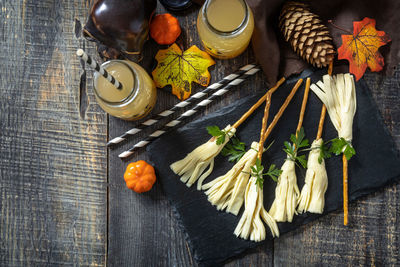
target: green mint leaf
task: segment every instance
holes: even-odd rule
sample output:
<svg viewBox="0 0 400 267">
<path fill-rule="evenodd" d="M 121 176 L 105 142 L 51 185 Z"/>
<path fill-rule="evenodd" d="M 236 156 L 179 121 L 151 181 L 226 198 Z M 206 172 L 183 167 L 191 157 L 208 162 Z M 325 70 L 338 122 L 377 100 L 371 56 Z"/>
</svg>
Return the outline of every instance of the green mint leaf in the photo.
<svg viewBox="0 0 400 267">
<path fill-rule="evenodd" d="M 206 128 L 209 134 L 215 137 L 217 137 L 225 134 L 219 127 L 214 125 L 215 126 L 207 126 Z"/>
<path fill-rule="evenodd" d="M 235 161 L 239 161 L 246 152 L 245 147 L 245 143 L 242 142 L 235 136 L 230 139 L 230 142 L 227 143 L 222 150 L 221 153 L 224 156 L 229 156 L 228 161 L 232 162 Z M 217 139 L 217 143 L 218 145 L 218 141 Z"/>
<path fill-rule="evenodd" d="M 225 141 L 225 136 L 228 134 L 223 130 L 222 130 L 217 126 L 207 126 L 206 128 L 209 134 L 217 138 L 216 143 L 218 145 L 220 145 L 224 143 Z"/>
<path fill-rule="evenodd" d="M 290 141 L 294 144 L 296 144 L 297 139 L 296 136 L 297 135 L 291 134 L 290 139 Z"/>
<path fill-rule="evenodd" d="M 295 141 L 293 141 L 294 145 L 295 143 L 296 151 L 301 148 L 309 146 L 309 144 L 308 139 L 305 139 L 305 134 L 304 129 L 302 126 L 301 128 L 298 132 L 297 130 L 297 138 L 295 135 Z"/>
<path fill-rule="evenodd" d="M 223 144 L 225 141 L 225 135 L 220 135 L 222 136 L 217 137 L 216 144 L 219 145 Z"/>
<path fill-rule="evenodd" d="M 291 144 L 289 142 L 285 141 L 284 144 L 284 145 L 288 151 L 293 151 Z"/>
<path fill-rule="evenodd" d="M 233 137 L 231 138 L 233 145 L 233 147 L 237 150 L 245 151 L 243 150 L 245 150 L 245 143 L 240 141 L 237 137 Z"/>
<path fill-rule="evenodd" d="M 296 139 L 301 141 L 302 140 L 303 140 L 305 136 L 304 129 L 302 126 L 299 131 L 296 132 L 297 136 L 297 137 Z"/>
<path fill-rule="evenodd" d="M 237 159 L 238 155 L 233 155 L 229 156 L 228 160 L 229 162 L 233 162 L 237 161 Z"/>
<path fill-rule="evenodd" d="M 290 158 L 293 160 L 295 159 L 296 153 L 293 147 L 290 142 L 285 141 L 284 144 L 285 148 L 283 150 L 288 156 Z"/>
<path fill-rule="evenodd" d="M 237 162 L 242 158 L 245 153 L 246 152 L 238 152 L 238 153 L 231 155 L 228 159 L 228 161 L 232 162 L 236 161 Z"/>
<path fill-rule="evenodd" d="M 297 156 L 295 159 L 300 163 L 303 168 L 306 168 L 307 167 L 307 163 L 305 155 L 300 155 L 302 156 Z"/>
<path fill-rule="evenodd" d="M 251 167 L 251 176 L 255 177 L 256 179 L 256 183 L 262 190 L 263 188 L 263 184 L 264 180 L 262 172 L 263 172 L 264 168 L 261 163 L 261 160 L 257 158 L 255 163 L 256 164 Z"/>
<path fill-rule="evenodd" d="M 263 189 L 263 185 L 264 179 L 262 177 L 258 177 L 257 175 L 256 184 L 257 185 L 261 188 L 259 189 Z"/>
<path fill-rule="evenodd" d="M 308 139 L 303 139 L 305 140 L 302 140 L 299 146 L 298 147 L 298 148 L 307 147 L 309 146 L 309 142 Z"/>
<path fill-rule="evenodd" d="M 331 140 L 331 146 L 329 150 L 331 152 L 335 154 L 335 155 L 339 155 L 342 153 L 344 154 L 347 160 L 350 160 L 352 156 L 354 156 L 356 153 L 355 149 L 352 147 L 351 143 L 347 141 L 343 138 L 336 138 Z"/>
<path fill-rule="evenodd" d="M 323 142 L 319 148 L 320 149 L 320 153 L 318 159 L 319 164 L 321 164 L 323 159 L 327 159 L 331 157 L 332 155 L 325 143 Z"/>
<path fill-rule="evenodd" d="M 232 150 L 234 150 L 232 145 L 229 141 L 223 148 L 221 151 L 221 153 L 223 156 L 227 156 L 231 154 L 232 152 Z"/>
<path fill-rule="evenodd" d="M 227 156 L 229 156 L 231 154 L 230 151 L 229 145 L 231 144 L 226 144 L 222 150 L 221 149 L 221 154 L 226 157 Z"/>
<path fill-rule="evenodd" d="M 255 173 L 253 174 L 257 173 L 256 167 L 255 166 L 251 166 L 251 169 L 252 173 Z"/>
<path fill-rule="evenodd" d="M 291 134 L 290 139 L 293 142 L 291 143 L 287 141 L 284 142 L 285 149 L 284 150 L 292 160 L 295 160 L 297 152 L 298 152 L 300 148 L 304 148 L 309 146 L 309 142 L 308 139 L 304 139 L 305 135 L 304 130 L 304 128 L 301 128 L 297 133 L 297 138 L 295 134 Z"/>
<path fill-rule="evenodd" d="M 244 148 L 245 144 L 245 143 L 242 142 L 235 136 L 231 138 L 231 139 L 233 146 L 243 146 Z"/>
<path fill-rule="evenodd" d="M 347 160 L 349 161 L 356 153 L 355 149 L 349 144 L 347 144 L 344 151 L 344 154 Z"/>
<path fill-rule="evenodd" d="M 268 175 L 270 178 L 276 182 L 278 182 L 278 178 L 281 174 L 282 172 L 281 170 L 276 168 L 275 164 L 271 164 L 267 173 L 263 175 Z"/>
<path fill-rule="evenodd" d="M 336 138 L 329 141 L 331 142 L 331 146 L 329 150 L 331 152 L 335 154 L 336 155 L 340 155 L 342 153 L 343 149 L 346 145 L 347 143 L 345 139 L 343 138 Z"/>
<path fill-rule="evenodd" d="M 275 164 L 271 164 L 269 168 L 268 172 L 271 172 L 275 169 L 276 165 Z"/>
<path fill-rule="evenodd" d="M 274 182 L 278 182 L 278 179 L 276 175 L 273 175 L 269 173 L 267 174 Z"/>
</svg>

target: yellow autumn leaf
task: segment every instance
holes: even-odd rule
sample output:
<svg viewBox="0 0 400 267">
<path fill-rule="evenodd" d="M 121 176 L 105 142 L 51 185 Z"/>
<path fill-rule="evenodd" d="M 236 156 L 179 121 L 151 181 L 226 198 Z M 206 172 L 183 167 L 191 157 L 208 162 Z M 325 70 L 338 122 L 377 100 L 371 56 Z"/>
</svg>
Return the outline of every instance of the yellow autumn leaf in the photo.
<svg viewBox="0 0 400 267">
<path fill-rule="evenodd" d="M 155 58 L 157 59 L 158 64 L 156 68 L 152 73 L 154 81 L 157 87 L 161 88 L 167 85 L 172 85 L 172 93 L 177 96 L 181 100 L 185 100 L 191 95 L 191 85 L 193 81 L 203 86 L 208 86 L 210 79 L 210 74 L 207 68 L 215 64 L 214 60 L 205 52 L 201 50 L 195 45 L 191 47 L 182 53 L 182 50 L 175 43 L 167 49 L 159 50 Z"/>
</svg>

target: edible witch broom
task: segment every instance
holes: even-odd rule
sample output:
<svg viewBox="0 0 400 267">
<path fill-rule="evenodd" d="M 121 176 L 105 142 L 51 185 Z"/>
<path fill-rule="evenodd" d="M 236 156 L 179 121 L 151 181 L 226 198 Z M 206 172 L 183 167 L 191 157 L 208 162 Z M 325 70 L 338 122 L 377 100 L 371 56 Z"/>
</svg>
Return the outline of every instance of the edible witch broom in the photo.
<svg viewBox="0 0 400 267">
<path fill-rule="evenodd" d="M 323 103 L 318 128 L 317 137 L 312 143 L 309 154 L 307 164 L 307 169 L 305 177 L 305 182 L 298 200 L 298 206 L 297 210 L 299 213 L 308 212 L 322 214 L 325 203 L 325 195 L 328 185 L 328 178 L 324 158 L 326 157 L 325 152 L 324 142 L 322 138 L 321 139 L 326 112 L 326 107 Z M 332 75 L 332 62 L 330 62 L 327 74 Z"/>
<path fill-rule="evenodd" d="M 237 128 L 264 102 L 269 92 L 259 99 L 237 122 L 232 125 L 227 125 L 222 131 L 217 127 L 210 129 L 218 133 L 208 141 L 198 147 L 190 153 L 183 159 L 171 164 L 170 167 L 174 173 L 181 176 L 181 181 L 185 183 L 189 187 L 198 180 L 197 190 L 200 190 L 203 180 L 207 178 L 213 170 L 214 164 L 214 159 L 221 151 L 225 145 L 235 133 Z M 274 87 L 269 90 L 270 91 L 274 91 L 286 80 L 283 78 L 278 81 Z"/>
<path fill-rule="evenodd" d="M 355 151 L 351 144 L 352 138 L 352 130 L 353 120 L 356 110 L 356 96 L 354 79 L 352 75 L 348 73 L 344 74 L 337 74 L 336 76 L 324 75 L 323 80 L 312 85 L 311 89 L 320 99 L 326 107 L 331 120 L 338 133 L 338 138 L 332 140 L 330 151 L 331 151 L 338 155 L 343 152 L 343 198 L 344 220 L 344 225 L 347 225 L 348 221 L 348 161 L 355 153 Z"/>
<path fill-rule="evenodd" d="M 291 45 L 294 51 L 306 61 L 316 67 L 322 68 L 329 65 L 328 73 L 331 75 L 332 71 L 332 63 L 336 53 L 329 30 L 322 22 L 318 15 L 313 13 L 307 4 L 299 2 L 292 2 L 290 1 L 285 3 L 281 11 L 279 19 L 279 26 L 285 38 Z M 322 109 L 317 137 L 312 144 L 308 159 L 305 183 L 298 201 L 298 211 L 301 213 L 305 211 L 318 213 L 322 213 L 324 206 L 324 196 L 328 183 L 323 156 L 320 156 L 323 145 L 323 141 L 321 138 L 326 109 L 324 104 Z"/>
<path fill-rule="evenodd" d="M 256 162 L 258 148 L 259 144 L 257 142 L 253 142 L 250 148 L 231 169 L 225 174 L 202 186 L 202 190 L 208 190 L 204 193 L 208 196 L 209 203 L 215 205 L 218 210 L 224 210 L 226 207 L 226 212 L 228 212 L 237 215 L 244 201 L 245 190 L 249 180 L 251 168 Z M 285 108 L 290 101 L 294 94 L 300 86 L 302 82 L 301 78 L 293 87 L 291 95 L 289 93 L 288 99 L 283 107 Z M 270 96 L 276 91 L 277 87 L 267 91 Z M 269 131 L 270 132 L 280 116 L 277 116 L 274 123 Z"/>
<path fill-rule="evenodd" d="M 327 189 L 328 183 L 328 178 L 325 166 L 324 156 L 321 156 L 321 151 L 323 148 L 324 143 L 321 137 L 324 119 L 323 118 L 326 111 L 325 105 L 323 105 L 316 139 L 312 142 L 308 158 L 307 165 L 307 169 L 305 177 L 305 183 L 301 191 L 300 196 L 298 200 L 298 206 L 297 210 L 299 213 L 308 212 L 321 214 L 324 210 L 325 198 L 324 200 L 325 193 Z"/>
<path fill-rule="evenodd" d="M 295 213 L 297 214 L 296 209 L 298 198 L 300 194 L 297 184 L 297 179 L 295 169 L 297 160 L 304 168 L 306 164 L 304 156 L 298 156 L 299 149 L 309 146 L 308 140 L 304 138 L 304 130 L 302 126 L 310 85 L 310 77 L 307 80 L 300 113 L 299 120 L 296 130 L 296 134 L 290 137 L 292 143 L 286 142 L 284 143 L 285 147 L 284 151 L 287 153 L 287 157 L 284 162 L 281 168 L 281 171 L 275 191 L 275 198 L 269 211 L 269 212 L 274 219 L 279 222 L 291 222 Z"/>
<path fill-rule="evenodd" d="M 271 231 L 273 237 L 279 236 L 279 231 L 276 222 L 273 218 L 265 209 L 263 203 L 263 184 L 264 180 L 263 176 L 267 175 L 274 179 L 279 175 L 280 171 L 275 169 L 275 165 L 271 165 L 267 173 L 263 174 L 264 168 L 261 164 L 262 155 L 264 151 L 264 147 L 263 146 L 267 138 L 287 107 L 302 82 L 301 78 L 296 84 L 269 126 L 267 130 L 265 130 L 267 125 L 269 110 L 271 103 L 271 95 L 268 95 L 264 112 L 264 116 L 262 122 L 262 128 L 258 145 L 257 154 L 257 158 L 254 165 L 251 168 L 250 180 L 247 184 L 244 195 L 245 209 L 239 222 L 234 231 L 235 235 L 244 239 L 248 239 L 250 236 L 250 240 L 258 242 L 265 239 L 266 233 L 262 220 L 267 224 Z"/>
<path fill-rule="evenodd" d="M 326 106 L 329 116 L 338 133 L 339 137 L 333 140 L 329 150 L 337 155 L 343 152 L 343 195 L 344 225 L 348 224 L 348 160 L 356 153 L 351 144 L 352 136 L 352 125 L 354 116 L 356 109 L 356 98 L 354 81 L 352 75 L 348 74 L 339 74 L 335 77 L 328 75 L 323 76 L 323 81 L 311 86 L 312 89 Z M 286 2 L 281 11 L 279 24 L 286 40 L 290 43 L 292 47 L 303 59 L 317 67 L 325 67 L 332 63 L 336 53 L 328 29 L 316 14 L 312 13 L 308 5 L 300 2 Z"/>
</svg>

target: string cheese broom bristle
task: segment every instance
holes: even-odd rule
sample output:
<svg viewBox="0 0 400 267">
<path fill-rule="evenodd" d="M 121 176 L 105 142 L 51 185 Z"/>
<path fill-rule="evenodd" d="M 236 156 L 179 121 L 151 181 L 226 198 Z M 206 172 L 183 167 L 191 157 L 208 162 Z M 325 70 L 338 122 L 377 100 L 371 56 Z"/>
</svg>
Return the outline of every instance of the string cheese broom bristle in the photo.
<svg viewBox="0 0 400 267">
<path fill-rule="evenodd" d="M 328 178 L 324 159 L 321 155 L 321 150 L 324 143 L 322 137 L 321 139 L 326 112 L 326 107 L 323 103 L 318 128 L 317 136 L 312 144 L 307 163 L 307 169 L 305 177 L 305 183 L 301 191 L 298 203 L 298 207 L 297 211 L 300 213 L 307 212 L 322 214 L 324 209 L 325 201 L 325 195 L 328 185 Z M 328 69 L 328 73 L 331 77 L 333 64 L 331 62 Z"/>
<path fill-rule="evenodd" d="M 275 220 L 271 217 L 265 209 L 263 203 L 263 190 L 260 186 L 259 178 L 263 184 L 262 176 L 263 168 L 258 168 L 258 173 L 251 172 L 251 176 L 247 184 L 244 195 L 245 209 L 239 222 L 234 231 L 235 235 L 244 239 L 250 238 L 250 240 L 258 242 L 265 239 L 266 233 L 263 221 L 265 222 L 271 231 L 272 237 L 279 236 L 279 230 Z M 253 168 L 261 167 L 261 161 L 263 150 L 264 152 L 263 146 L 266 139 L 282 115 L 287 106 L 302 83 L 301 78 L 293 88 L 291 92 L 269 126 L 267 130 L 265 130 L 266 128 L 271 100 L 271 95 L 267 97 L 262 124 L 262 128 L 260 136 L 260 140 L 258 145 L 257 160 L 257 164 Z"/>
<path fill-rule="evenodd" d="M 235 165 L 225 174 L 202 186 L 203 190 L 209 189 L 205 193 L 208 197 L 209 202 L 214 205 L 215 205 L 218 210 L 222 210 L 226 208 L 227 212 L 237 215 L 242 205 L 244 198 L 244 193 L 250 174 L 251 168 L 255 163 L 257 156 L 258 146 L 258 142 L 253 142 L 251 147 Z"/>
<path fill-rule="evenodd" d="M 202 182 L 209 176 L 213 169 L 214 165 L 214 159 L 221 151 L 225 145 L 235 133 L 237 128 L 264 102 L 269 92 L 274 91 L 286 80 L 283 78 L 262 97 L 232 126 L 228 125 L 223 130 L 226 134 L 222 144 L 217 144 L 218 138 L 213 137 L 209 141 L 198 147 L 190 153 L 183 159 L 171 164 L 170 167 L 174 173 L 181 176 L 181 181 L 185 183 L 189 187 L 198 180 L 197 189 L 201 189 Z"/>
<path fill-rule="evenodd" d="M 324 141 L 320 138 L 313 141 L 309 155 L 307 165 L 307 169 L 305 179 L 305 183 L 301 191 L 300 197 L 298 201 L 298 212 L 301 213 L 308 211 L 308 212 L 321 214 L 324 210 L 325 198 L 324 200 L 325 193 L 327 189 L 328 183 L 328 178 L 325 166 L 325 162 L 323 158 L 321 158 L 319 163 L 321 145 L 322 146 Z"/>
<path fill-rule="evenodd" d="M 319 97 L 326 107 L 331 120 L 338 133 L 338 137 L 346 142 L 346 144 L 343 149 L 349 148 L 353 150 L 351 145 L 352 137 L 352 128 L 353 120 L 356 110 L 356 100 L 355 85 L 353 76 L 348 73 L 346 74 L 338 74 L 334 76 L 327 75 L 323 76 L 323 82 L 319 81 L 311 86 L 311 90 Z M 343 157 L 343 197 L 344 219 L 344 225 L 347 225 L 348 221 L 348 163 L 344 152 Z"/>
<path fill-rule="evenodd" d="M 237 215 L 244 201 L 244 192 L 250 176 L 251 167 L 255 164 L 257 156 L 258 146 L 258 142 L 253 142 L 251 147 L 235 165 L 225 174 L 202 186 L 202 190 L 208 190 L 204 193 L 208 196 L 209 203 L 215 205 L 218 210 L 222 210 L 226 209 L 226 212 Z M 274 87 L 267 92 L 267 94 L 272 95 L 279 87 Z"/>
<path fill-rule="evenodd" d="M 273 237 L 279 237 L 279 230 L 276 222 L 273 218 L 265 209 L 263 205 L 263 190 L 256 184 L 257 178 L 252 176 L 249 181 L 246 188 L 245 195 L 245 210 L 239 222 L 234 231 L 234 234 L 239 237 L 245 239 L 249 239 L 252 241 L 258 242 L 264 240 L 266 236 L 266 231 L 262 220 L 266 223 L 270 230 Z"/>
<path fill-rule="evenodd" d="M 296 209 L 298 198 L 300 194 L 297 184 L 297 179 L 295 169 L 295 162 L 297 154 L 297 149 L 293 143 L 293 148 L 294 154 L 292 158 L 288 155 L 283 164 L 281 168 L 281 175 L 279 176 L 277 185 L 275 191 L 275 198 L 269 211 L 269 212 L 274 219 L 279 222 L 292 222 L 294 214 L 297 214 Z M 308 97 L 309 90 L 310 86 L 310 79 L 308 78 L 307 80 L 304 94 L 300 113 L 298 125 L 296 131 L 296 139 L 301 129 Z"/>
<path fill-rule="evenodd" d="M 201 181 L 208 177 L 212 171 L 214 166 L 214 158 L 220 153 L 224 146 L 235 133 L 237 128 L 233 128 L 230 124 L 222 130 L 227 133 L 227 137 L 224 142 L 220 145 L 216 145 L 216 138 L 212 138 L 204 144 L 198 147 L 190 153 L 183 159 L 174 163 L 170 166 L 173 171 L 177 174 L 181 176 L 181 181 L 185 183 L 189 187 L 199 179 Z M 207 168 L 208 166 L 208 171 L 204 172 Z"/>
</svg>

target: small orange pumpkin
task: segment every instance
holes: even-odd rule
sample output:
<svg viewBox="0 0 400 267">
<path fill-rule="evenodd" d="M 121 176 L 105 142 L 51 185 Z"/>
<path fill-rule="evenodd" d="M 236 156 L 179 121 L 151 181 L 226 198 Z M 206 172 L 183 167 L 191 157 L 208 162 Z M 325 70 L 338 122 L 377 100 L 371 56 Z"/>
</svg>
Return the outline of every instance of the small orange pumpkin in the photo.
<svg viewBox="0 0 400 267">
<path fill-rule="evenodd" d="M 150 26 L 150 35 L 158 44 L 163 45 L 168 45 L 174 43 L 181 33 L 181 29 L 178 21 L 175 17 L 168 13 L 157 15 L 152 19 Z"/>
<path fill-rule="evenodd" d="M 146 192 L 150 190 L 154 184 L 156 180 L 155 170 L 154 170 L 153 166 L 142 160 L 138 160 L 140 161 L 134 162 L 129 164 L 124 174 L 124 179 L 128 188 L 138 193 Z"/>
</svg>

